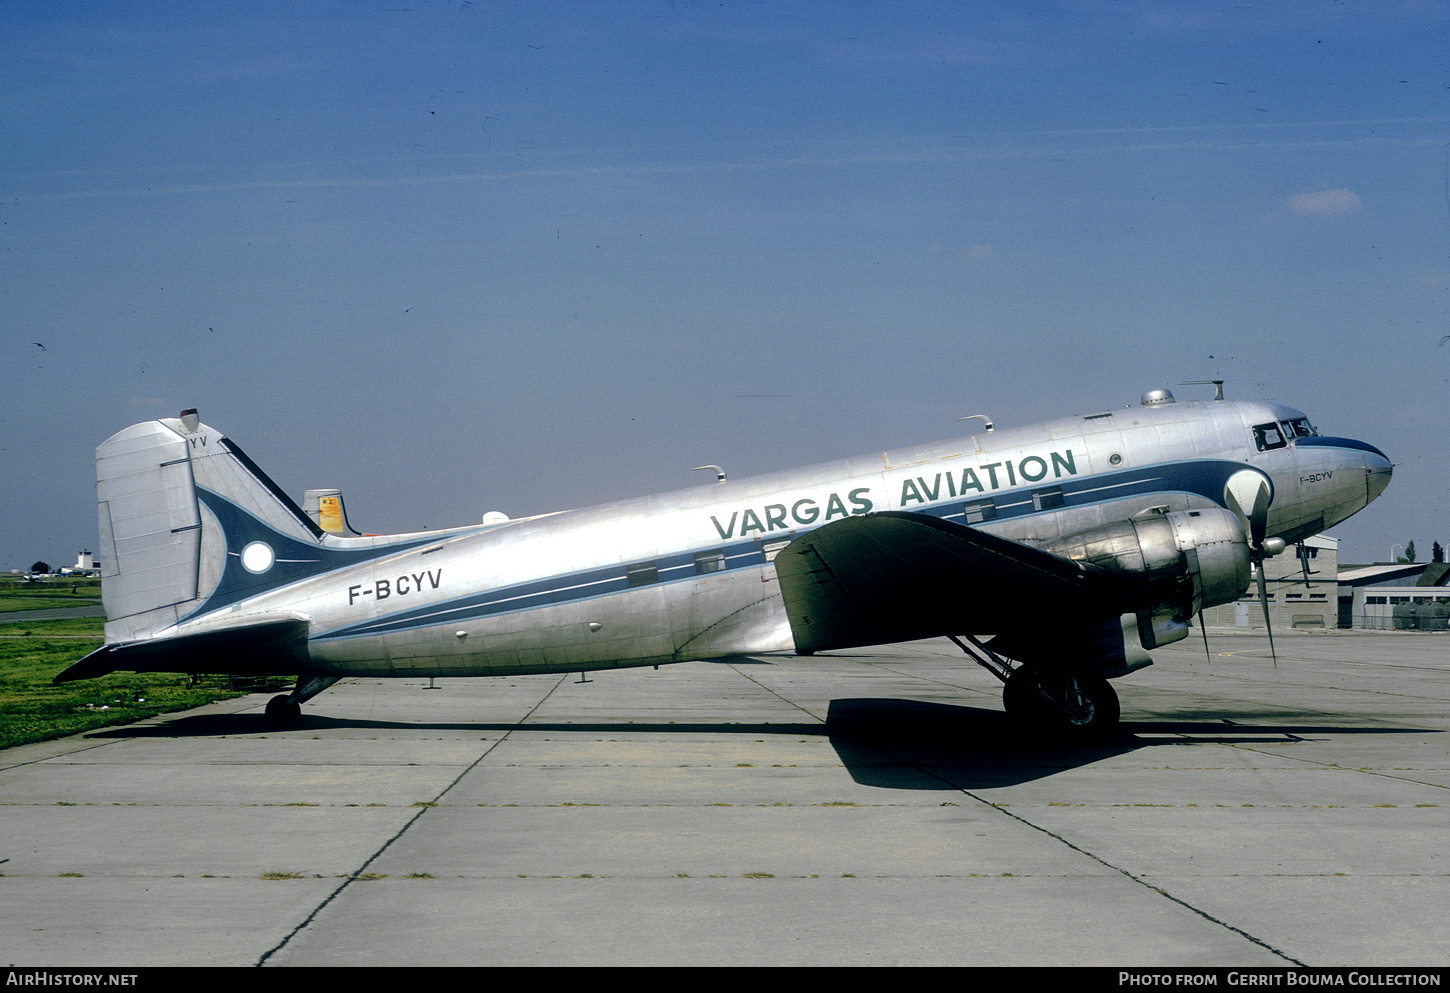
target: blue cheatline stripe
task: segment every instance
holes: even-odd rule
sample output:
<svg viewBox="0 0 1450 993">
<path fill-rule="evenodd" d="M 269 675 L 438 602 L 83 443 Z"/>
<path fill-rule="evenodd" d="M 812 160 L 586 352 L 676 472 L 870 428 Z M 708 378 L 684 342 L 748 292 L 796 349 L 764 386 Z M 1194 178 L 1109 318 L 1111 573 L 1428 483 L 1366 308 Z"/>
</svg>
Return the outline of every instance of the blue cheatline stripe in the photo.
<svg viewBox="0 0 1450 993">
<path fill-rule="evenodd" d="M 571 574 L 482 592 L 409 609 L 371 620 L 343 626 L 313 637 L 314 642 L 380 634 L 446 623 L 453 623 L 503 613 L 509 613 L 620 592 L 630 587 L 621 567 Z"/>
<path fill-rule="evenodd" d="M 312 641 L 329 641 L 393 633 L 610 596 L 645 587 L 629 587 L 623 565 L 581 571 L 475 593 L 400 611 L 363 622 L 344 625 L 314 636 Z M 1060 480 L 1047 487 L 1040 485 L 998 491 L 993 498 L 998 521 L 1089 506 L 1111 500 L 1157 493 L 1192 493 L 1221 506 L 1223 486 L 1230 475 L 1247 467 L 1245 463 L 1225 460 L 1191 460 Z M 723 544 L 718 543 L 655 558 L 659 579 L 654 585 L 695 580 L 695 554 L 721 549 L 725 557 L 725 572 L 764 566 L 766 560 L 761 544 L 776 539 L 802 535 L 815 529 L 800 527 L 789 532 L 779 531 Z M 963 503 L 975 503 L 987 497 L 979 495 L 908 508 L 910 512 L 946 519 L 961 518 Z M 1060 486 L 1064 501 L 1063 506 L 1041 511 L 1032 510 L 1031 492 Z"/>
<path fill-rule="evenodd" d="M 989 494 L 980 494 L 920 507 L 912 506 L 899 509 L 952 519 L 964 516 L 963 504 L 978 505 L 984 500 L 992 499 L 996 522 L 1068 509 L 1078 509 L 1115 500 L 1159 493 L 1187 493 L 1200 496 L 1216 505 L 1222 506 L 1224 485 L 1234 473 L 1253 466 L 1243 462 L 1213 459 L 1162 463 L 1144 467 L 1055 480 L 1050 484 L 1037 484 Z M 1061 490 L 1062 506 L 1041 510 L 1034 509 L 1032 493 Z"/>
</svg>

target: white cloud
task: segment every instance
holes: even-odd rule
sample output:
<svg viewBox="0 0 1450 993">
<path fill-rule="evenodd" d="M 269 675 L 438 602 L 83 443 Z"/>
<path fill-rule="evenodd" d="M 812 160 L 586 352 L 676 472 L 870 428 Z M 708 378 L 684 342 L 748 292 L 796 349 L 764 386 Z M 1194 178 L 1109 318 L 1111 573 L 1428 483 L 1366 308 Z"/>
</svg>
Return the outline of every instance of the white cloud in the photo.
<svg viewBox="0 0 1450 993">
<path fill-rule="evenodd" d="M 1296 194 L 1289 199 L 1288 207 L 1293 213 L 1323 216 L 1335 216 L 1354 212 L 1362 208 L 1362 202 L 1357 195 L 1346 189 L 1338 189 Z"/>
</svg>

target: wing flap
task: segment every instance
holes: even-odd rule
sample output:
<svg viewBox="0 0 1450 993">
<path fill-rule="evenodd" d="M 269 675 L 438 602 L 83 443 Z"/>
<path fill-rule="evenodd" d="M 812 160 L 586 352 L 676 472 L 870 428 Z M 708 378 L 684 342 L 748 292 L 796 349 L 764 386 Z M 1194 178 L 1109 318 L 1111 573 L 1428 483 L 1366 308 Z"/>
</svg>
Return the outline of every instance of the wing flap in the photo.
<svg viewBox="0 0 1450 993">
<path fill-rule="evenodd" d="M 802 653 L 963 633 L 995 634 L 1029 625 L 1098 623 L 1119 613 L 1125 592 L 1122 581 L 1101 571 L 1038 549 L 923 514 L 883 512 L 840 520 L 799 538 L 775 557 L 775 566 L 797 650 Z"/>
</svg>

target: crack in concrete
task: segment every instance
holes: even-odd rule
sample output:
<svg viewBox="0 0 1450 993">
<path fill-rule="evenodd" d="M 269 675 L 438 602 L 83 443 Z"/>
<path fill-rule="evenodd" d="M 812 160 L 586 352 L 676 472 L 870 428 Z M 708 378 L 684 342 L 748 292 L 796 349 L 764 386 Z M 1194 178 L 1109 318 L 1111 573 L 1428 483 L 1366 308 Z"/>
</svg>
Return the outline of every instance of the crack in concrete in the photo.
<svg viewBox="0 0 1450 993">
<path fill-rule="evenodd" d="M 282 950 L 297 936 L 307 929 L 331 903 L 335 901 L 345 890 L 367 872 L 368 868 L 396 842 L 403 837 L 414 824 L 488 756 L 542 707 L 568 676 L 560 676 L 559 680 L 549 688 L 517 723 L 513 728 L 491 743 L 429 802 L 431 806 L 423 806 L 336 888 L 325 898 L 293 929 L 279 942 L 260 957 L 254 965 L 258 967 L 266 965 L 269 959 Z"/>
</svg>

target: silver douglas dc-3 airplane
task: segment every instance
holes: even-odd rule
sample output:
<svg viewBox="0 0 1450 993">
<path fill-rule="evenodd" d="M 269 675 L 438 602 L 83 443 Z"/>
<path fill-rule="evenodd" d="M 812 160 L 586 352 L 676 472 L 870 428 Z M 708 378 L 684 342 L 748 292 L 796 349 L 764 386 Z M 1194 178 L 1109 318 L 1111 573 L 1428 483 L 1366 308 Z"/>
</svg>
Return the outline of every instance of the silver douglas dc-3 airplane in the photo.
<svg viewBox="0 0 1450 993">
<path fill-rule="evenodd" d="M 1319 434 L 1303 413 L 1277 403 L 1224 401 L 1221 382 L 1213 401 L 1177 402 L 1167 390 L 1151 390 L 1138 405 L 998 431 L 984 415 L 977 434 L 747 479 L 718 481 L 660 495 L 515 520 L 490 513 L 480 525 L 421 533 L 354 537 L 336 500 L 314 521 L 230 440 L 189 412 L 125 428 L 96 449 L 106 643 L 55 677 L 57 683 L 121 670 L 298 675 L 296 688 L 267 705 L 270 723 L 294 724 L 303 702 L 343 677 L 474 676 L 573 672 L 776 653 L 806 656 L 835 649 L 947 636 L 1003 682 L 1007 715 L 1056 732 L 1086 735 L 1115 727 L 1120 707 L 1108 680 L 1152 663 L 1148 652 L 1186 637 L 1194 613 L 1244 596 L 1256 575 L 1268 615 L 1261 560 L 1349 517 L 1378 496 L 1391 480 L 1391 461 L 1370 443 Z"/>
</svg>

